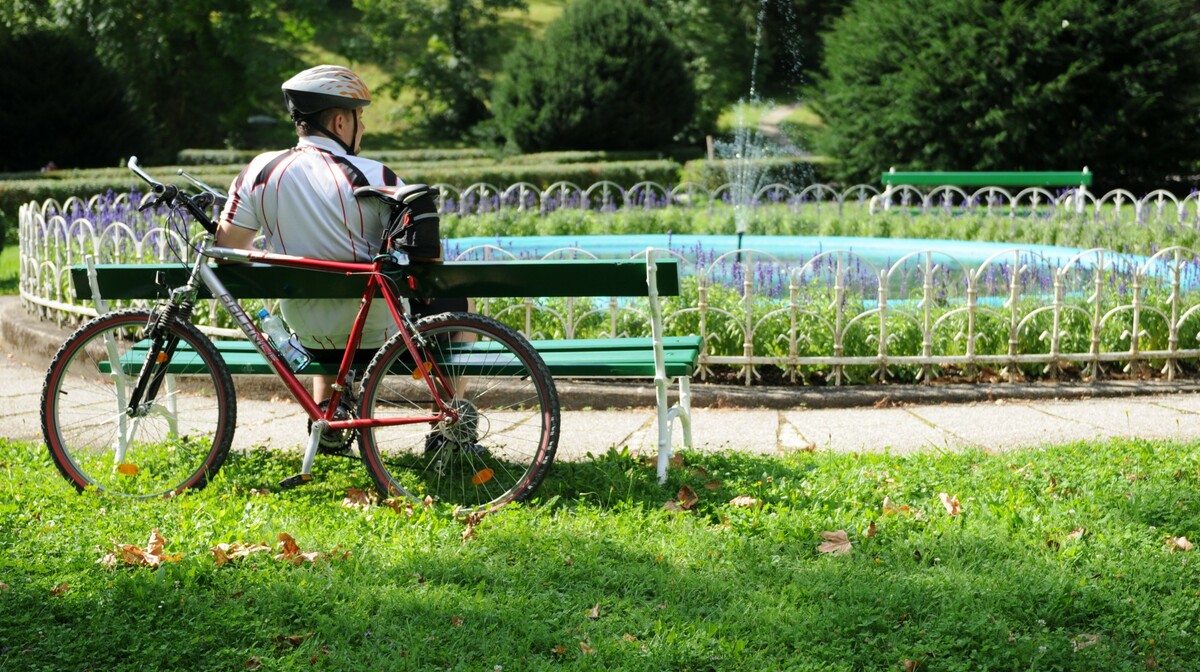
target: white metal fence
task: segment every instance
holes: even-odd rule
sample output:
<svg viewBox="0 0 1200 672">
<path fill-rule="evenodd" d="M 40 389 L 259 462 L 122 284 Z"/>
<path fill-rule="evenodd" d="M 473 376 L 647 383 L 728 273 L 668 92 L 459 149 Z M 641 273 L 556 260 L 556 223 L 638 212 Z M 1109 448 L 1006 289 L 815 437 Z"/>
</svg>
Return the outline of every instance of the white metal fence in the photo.
<svg viewBox="0 0 1200 672">
<path fill-rule="evenodd" d="M 800 261 L 779 259 L 766 250 L 745 250 L 691 261 L 676 250 L 651 250 L 656 255 L 678 257 L 686 278 L 684 296 L 670 300 L 663 313 L 668 331 L 703 336 L 700 379 L 732 370 L 749 385 L 770 368 L 792 380 L 838 384 L 865 379 L 930 381 L 948 373 L 1016 381 L 1026 377 L 1160 375 L 1170 379 L 1200 363 L 1200 260 L 1195 250 L 1170 246 L 1136 262 L 1102 249 L 1084 251 L 1069 260 L 1048 259 L 1018 246 L 977 263 L 966 263 L 935 249 L 914 252 L 883 266 L 845 250 L 829 250 Z M 127 201 L 125 218 L 62 215 L 73 205 L 49 202 L 20 208 L 20 294 L 31 311 L 64 324 L 95 313 L 74 297 L 68 270 L 91 256 L 99 263 L 169 262 L 188 252 L 191 232 L 174 225 L 150 225 L 135 220 Z M 481 310 L 500 316 L 530 336 L 645 335 L 629 331 L 648 326 L 644 303 L 571 298 L 560 304 L 532 300 L 481 302 Z M 1139 199 L 1119 190 L 1088 201 L 1087 207 L 1107 216 L 1112 209 L 1129 208 L 1133 218 L 1158 217 L 1193 225 L 1198 222 L 1196 194 L 1181 199 L 1161 191 Z M 985 207 L 1000 189 L 969 194 L 951 189 L 913 196 L 910 208 Z M 861 184 L 857 191 L 821 190 L 837 206 L 872 189 Z M 1071 194 L 1047 194 L 1023 207 L 1062 207 Z M 463 258 L 512 256 L 495 246 L 462 251 Z M 1025 190 L 1011 196 L 1003 216 L 1016 216 L 1017 204 L 1039 192 Z M 592 256 L 585 250 L 559 250 L 555 255 Z M 218 325 L 215 307 L 199 319 Z M 934 201 L 940 193 L 954 201 L 949 207 Z M 906 206 L 902 189 L 895 191 L 896 206 Z M 235 335 L 235 330 L 210 327 L 218 335 Z"/>
</svg>

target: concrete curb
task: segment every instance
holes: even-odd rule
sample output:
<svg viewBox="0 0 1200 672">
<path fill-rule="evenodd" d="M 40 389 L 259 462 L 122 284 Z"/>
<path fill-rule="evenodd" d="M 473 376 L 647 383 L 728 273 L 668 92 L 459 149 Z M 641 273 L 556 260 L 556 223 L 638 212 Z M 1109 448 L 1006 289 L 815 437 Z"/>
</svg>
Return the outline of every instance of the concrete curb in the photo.
<svg viewBox="0 0 1200 672">
<path fill-rule="evenodd" d="M 1004 400 L 1036 400 L 1113 398 L 1200 392 L 1200 380 L 1171 381 L 1102 381 L 1094 383 L 1065 382 L 908 385 L 875 385 L 836 387 L 781 387 L 692 384 L 692 402 L 694 408 L 797 409 L 829 409 L 981 402 Z M 73 329 L 42 320 L 27 311 L 18 296 L 2 296 L 0 300 L 0 340 L 17 359 L 35 368 L 45 367 Z M 559 395 L 563 410 L 642 408 L 655 406 L 655 387 L 649 382 L 617 380 L 592 382 L 559 381 Z M 262 398 L 287 395 L 281 384 L 269 377 L 235 377 L 239 395 Z M 678 395 L 674 386 L 670 393 L 673 401 Z"/>
</svg>

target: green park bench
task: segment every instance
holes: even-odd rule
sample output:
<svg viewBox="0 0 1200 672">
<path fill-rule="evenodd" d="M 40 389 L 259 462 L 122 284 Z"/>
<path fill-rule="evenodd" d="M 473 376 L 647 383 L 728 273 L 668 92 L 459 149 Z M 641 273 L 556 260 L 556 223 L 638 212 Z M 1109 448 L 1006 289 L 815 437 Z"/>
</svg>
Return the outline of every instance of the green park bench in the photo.
<svg viewBox="0 0 1200 672">
<path fill-rule="evenodd" d="M 412 290 L 400 282 L 400 293 L 410 298 L 447 297 L 500 298 L 549 297 L 648 297 L 653 337 L 546 340 L 531 340 L 554 378 L 651 378 L 655 381 L 658 428 L 658 476 L 664 482 L 671 452 L 672 420 L 679 418 L 685 447 L 692 447 L 690 379 L 697 367 L 701 343 L 699 336 L 663 337 L 660 297 L 679 295 L 679 272 L 677 259 L 647 259 L 454 262 L 409 267 L 416 281 Z M 241 300 L 292 298 L 360 298 L 364 279 L 343 274 L 252 264 L 216 265 L 215 270 L 232 295 Z M 108 300 L 150 300 L 165 297 L 165 287 L 179 286 L 186 280 L 187 270 L 182 264 L 104 264 L 72 267 L 71 277 L 77 299 L 91 299 L 102 313 Z M 273 370 L 247 340 L 213 340 L 234 375 L 275 375 Z M 195 364 L 184 355 L 173 364 L 175 374 L 193 373 Z M 312 363 L 301 374 L 335 373 L 336 367 Z M 679 388 L 676 405 L 669 405 L 668 388 L 671 377 L 677 379 Z M 199 298 L 209 298 L 203 287 Z M 161 272 L 164 284 L 155 281 Z"/>
<path fill-rule="evenodd" d="M 936 186 L 983 187 L 987 186 L 1006 187 L 1042 187 L 1073 186 L 1086 187 L 1092 184 L 1093 175 L 1086 167 L 1081 171 L 1043 171 L 1021 172 L 961 171 L 957 172 L 919 171 L 897 171 L 893 168 L 881 174 L 881 183 L 886 187 L 902 185 L 925 186 Z"/>
<path fill-rule="evenodd" d="M 1074 187 L 1077 192 L 1074 199 L 1075 207 L 1081 212 L 1085 201 L 1083 197 L 1092 183 L 1093 175 L 1086 167 L 1079 171 L 897 171 L 894 167 L 881 174 L 881 183 L 884 187 L 883 193 L 871 199 L 870 212 L 876 212 L 878 202 L 882 201 L 884 210 L 890 209 L 893 195 L 898 188 L 909 187 L 993 187 L 998 188 L 1029 187 Z"/>
</svg>

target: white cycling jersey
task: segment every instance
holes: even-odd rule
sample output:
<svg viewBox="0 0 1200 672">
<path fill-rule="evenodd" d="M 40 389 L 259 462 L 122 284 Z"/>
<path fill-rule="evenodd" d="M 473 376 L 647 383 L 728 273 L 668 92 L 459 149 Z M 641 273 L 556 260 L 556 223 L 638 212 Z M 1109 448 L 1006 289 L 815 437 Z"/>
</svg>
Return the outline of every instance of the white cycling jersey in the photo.
<svg viewBox="0 0 1200 672">
<path fill-rule="evenodd" d="M 220 221 L 262 233 L 267 251 L 336 261 L 370 261 L 378 250 L 390 210 L 375 197 L 357 199 L 352 190 L 362 186 L 403 184 L 388 167 L 374 160 L 349 155 L 337 143 L 327 138 L 306 136 L 293 149 L 264 153 L 254 158 L 231 185 L 229 199 Z M 343 349 L 360 303 L 358 299 L 284 299 L 280 302 L 283 318 L 307 348 Z M 373 302 L 362 344 L 364 348 L 378 348 L 395 330 L 394 320 L 383 301 Z"/>
</svg>

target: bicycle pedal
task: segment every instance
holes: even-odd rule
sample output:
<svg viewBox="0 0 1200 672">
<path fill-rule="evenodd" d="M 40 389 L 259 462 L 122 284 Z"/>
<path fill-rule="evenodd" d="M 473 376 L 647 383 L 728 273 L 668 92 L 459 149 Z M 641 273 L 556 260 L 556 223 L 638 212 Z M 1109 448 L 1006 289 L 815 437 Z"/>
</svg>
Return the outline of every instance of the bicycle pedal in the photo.
<svg viewBox="0 0 1200 672">
<path fill-rule="evenodd" d="M 308 484 L 313 480 L 313 476 L 309 474 L 300 473 L 284 479 L 279 484 L 282 489 L 289 489 Z"/>
</svg>

